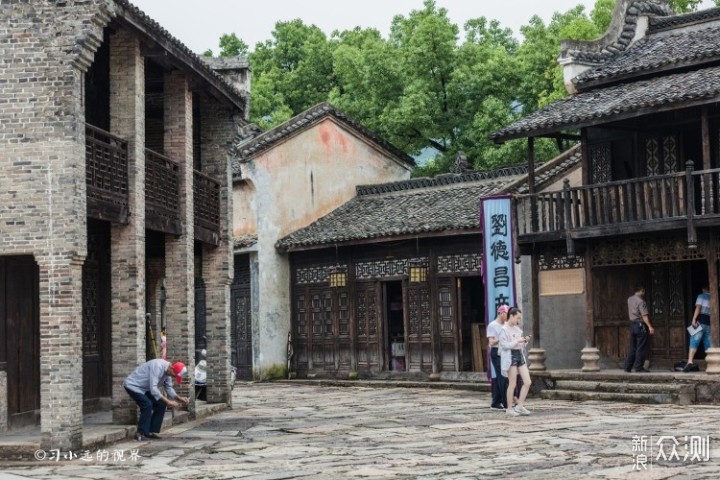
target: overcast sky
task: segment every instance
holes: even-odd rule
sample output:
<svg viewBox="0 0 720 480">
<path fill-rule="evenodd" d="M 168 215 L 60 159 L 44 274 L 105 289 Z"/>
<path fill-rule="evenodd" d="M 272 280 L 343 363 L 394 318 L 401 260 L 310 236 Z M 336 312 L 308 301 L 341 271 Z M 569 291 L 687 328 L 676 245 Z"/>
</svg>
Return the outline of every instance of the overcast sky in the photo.
<svg viewBox="0 0 720 480">
<path fill-rule="evenodd" d="M 211 47 L 217 55 L 219 37 L 224 33 L 235 33 L 253 49 L 256 43 L 270 39 L 276 21 L 300 18 L 307 24 L 315 24 L 329 35 L 334 30 L 352 29 L 357 26 L 377 28 L 385 37 L 394 16 L 400 14 L 406 17 L 412 10 L 423 8 L 422 0 L 216 0 L 129 0 L 137 6 L 197 54 Z M 581 3 L 590 11 L 596 0 L 436 0 L 437 5 L 447 9 L 451 20 L 461 28 L 468 19 L 484 16 L 491 19 L 498 19 L 504 27 L 510 27 L 519 37 L 519 27 L 527 23 L 532 16 L 537 14 L 547 23 L 555 11 L 563 12 Z M 704 4 L 711 6 L 710 0 L 705 0 Z"/>
</svg>

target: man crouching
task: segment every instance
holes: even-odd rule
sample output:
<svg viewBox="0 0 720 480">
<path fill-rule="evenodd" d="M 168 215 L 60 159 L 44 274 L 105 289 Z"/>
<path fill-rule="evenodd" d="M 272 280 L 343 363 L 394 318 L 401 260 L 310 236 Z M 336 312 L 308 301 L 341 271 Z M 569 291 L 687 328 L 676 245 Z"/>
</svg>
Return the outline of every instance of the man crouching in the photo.
<svg viewBox="0 0 720 480">
<path fill-rule="evenodd" d="M 124 388 L 140 408 L 140 415 L 135 440 L 142 441 L 161 438 L 157 435 L 160 431 L 166 409 L 179 407 L 178 401 L 186 405 L 190 402 L 187 397 L 178 396 L 173 387 L 173 376 L 179 384 L 187 373 L 187 367 L 181 362 L 171 362 L 161 359 L 153 359 L 137 367 L 123 382 Z M 160 387 L 164 387 L 165 395 L 161 392 Z"/>
</svg>

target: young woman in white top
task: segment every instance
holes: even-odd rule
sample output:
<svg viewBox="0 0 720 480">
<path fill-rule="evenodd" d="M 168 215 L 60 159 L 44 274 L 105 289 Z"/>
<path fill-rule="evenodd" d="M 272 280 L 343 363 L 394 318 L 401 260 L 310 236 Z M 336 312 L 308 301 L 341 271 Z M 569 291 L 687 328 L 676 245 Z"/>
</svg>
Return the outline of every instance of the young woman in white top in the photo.
<svg viewBox="0 0 720 480">
<path fill-rule="evenodd" d="M 531 381 L 528 368 L 523 351 L 524 346 L 529 342 L 531 336 L 523 336 L 521 329 L 518 325 L 522 318 L 522 312 L 514 307 L 509 310 L 507 320 L 500 333 L 499 339 L 501 362 L 501 375 L 508 377 L 507 400 L 507 415 L 515 416 L 522 415 L 529 415 L 530 413 L 524 406 L 525 399 L 530 389 Z M 521 377 L 523 382 L 517 404 L 513 409 L 512 404 L 513 396 L 518 373 Z"/>
</svg>

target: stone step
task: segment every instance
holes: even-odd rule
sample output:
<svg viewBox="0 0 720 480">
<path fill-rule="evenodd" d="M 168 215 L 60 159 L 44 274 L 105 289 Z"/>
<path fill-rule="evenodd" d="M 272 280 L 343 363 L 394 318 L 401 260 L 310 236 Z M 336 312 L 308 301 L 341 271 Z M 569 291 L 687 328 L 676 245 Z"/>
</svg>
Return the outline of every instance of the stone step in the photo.
<svg viewBox="0 0 720 480">
<path fill-rule="evenodd" d="M 540 394 L 541 398 L 547 399 L 581 401 L 608 401 L 647 404 L 677 404 L 684 405 L 692 403 L 690 399 L 683 395 L 679 395 L 676 393 L 626 393 L 576 390 L 543 390 Z"/>
<path fill-rule="evenodd" d="M 626 393 L 672 393 L 683 394 L 692 392 L 694 388 L 691 384 L 673 383 L 666 382 L 660 383 L 641 383 L 622 381 L 604 381 L 600 382 L 596 381 L 578 380 L 556 380 L 555 389 L 564 390 L 597 391 L 603 392 Z"/>
<path fill-rule="evenodd" d="M 293 380 L 277 380 L 273 383 L 281 383 L 315 385 L 346 387 L 400 388 L 421 388 L 444 389 L 462 390 L 480 392 L 491 392 L 489 381 L 468 382 L 417 381 L 403 380 L 349 380 L 327 379 L 295 379 Z"/>
</svg>

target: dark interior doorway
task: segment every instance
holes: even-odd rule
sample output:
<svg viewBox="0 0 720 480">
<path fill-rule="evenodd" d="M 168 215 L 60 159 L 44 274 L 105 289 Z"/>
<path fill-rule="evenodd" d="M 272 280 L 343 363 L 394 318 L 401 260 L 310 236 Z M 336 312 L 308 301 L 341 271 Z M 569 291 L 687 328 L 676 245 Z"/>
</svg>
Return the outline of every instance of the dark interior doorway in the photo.
<svg viewBox="0 0 720 480">
<path fill-rule="evenodd" d="M 461 346 L 461 371 L 484 371 L 484 361 L 486 357 L 483 353 L 485 335 L 484 314 L 484 290 L 481 277 L 464 277 L 459 280 L 459 290 Z M 477 330 L 473 336 L 473 329 Z M 474 362 L 472 356 L 476 357 Z"/>
<path fill-rule="evenodd" d="M 695 309 L 695 303 L 698 295 L 701 293 L 704 286 L 709 286 L 709 280 L 706 260 L 689 262 L 688 267 L 686 300 L 687 308 L 685 328 L 690 325 Z M 701 343 L 694 357 L 697 360 L 704 360 L 706 355 L 703 345 Z M 685 343 L 686 349 L 689 349 L 689 344 L 690 336 L 685 329 L 686 342 Z M 715 292 L 715 294 L 720 294 L 720 292 Z"/>
<path fill-rule="evenodd" d="M 393 281 L 384 283 L 384 308 L 387 328 L 386 348 L 390 355 L 389 369 L 392 371 L 406 371 L 406 365 L 404 311 L 402 285 L 402 281 Z"/>
<path fill-rule="evenodd" d="M 11 428 L 38 424 L 40 419 L 40 355 L 39 332 L 39 269 L 32 256 L 17 256 L 13 257 L 0 257 L 0 367 L 7 371 L 7 403 L 8 423 Z"/>
</svg>

